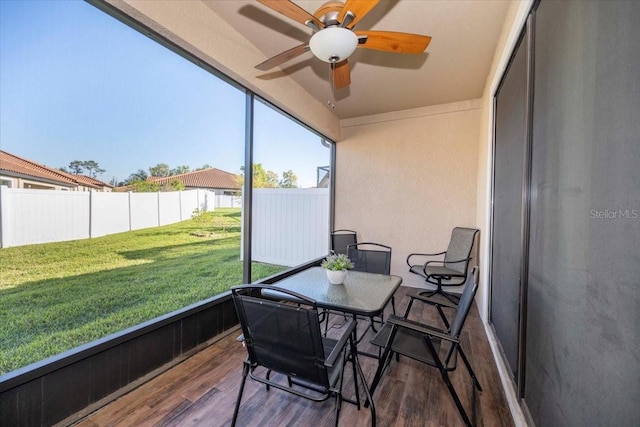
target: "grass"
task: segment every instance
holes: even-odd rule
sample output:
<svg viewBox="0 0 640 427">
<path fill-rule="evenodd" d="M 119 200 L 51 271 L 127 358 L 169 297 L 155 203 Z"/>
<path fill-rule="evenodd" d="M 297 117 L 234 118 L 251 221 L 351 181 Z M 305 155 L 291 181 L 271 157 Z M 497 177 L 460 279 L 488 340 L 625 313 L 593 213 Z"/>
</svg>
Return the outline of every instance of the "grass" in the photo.
<svg viewBox="0 0 640 427">
<path fill-rule="evenodd" d="M 171 225 L 111 235 L 100 238 L 0 249 L 0 375 L 8 372 L 218 294 L 242 282 L 242 263 L 240 259 L 240 209 L 218 209 L 206 226 L 191 220 Z M 286 267 L 254 263 L 252 268 L 254 277 L 264 277 L 280 271 Z M 205 229 L 207 237 L 200 237 Z"/>
</svg>

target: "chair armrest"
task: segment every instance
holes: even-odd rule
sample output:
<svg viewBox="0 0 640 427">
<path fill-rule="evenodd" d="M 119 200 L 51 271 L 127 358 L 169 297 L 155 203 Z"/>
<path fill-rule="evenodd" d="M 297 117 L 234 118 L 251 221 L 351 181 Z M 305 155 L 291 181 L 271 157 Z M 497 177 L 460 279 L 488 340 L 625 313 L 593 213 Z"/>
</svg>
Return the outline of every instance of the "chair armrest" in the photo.
<svg viewBox="0 0 640 427">
<path fill-rule="evenodd" d="M 444 260 L 434 260 L 425 262 L 422 268 L 423 272 L 426 277 L 428 277 L 430 276 L 428 272 L 427 274 L 427 266 L 434 264 L 438 264 L 442 266 L 444 266 Z"/>
<path fill-rule="evenodd" d="M 345 331 L 338 342 L 336 344 L 329 355 L 326 359 L 324 363 L 325 367 L 333 367 L 337 359 L 341 353 L 347 342 L 349 338 L 352 334 L 356 327 L 355 321 L 350 320 L 346 327 Z"/>
<path fill-rule="evenodd" d="M 470 259 L 474 259 L 471 257 L 469 257 L 464 259 L 451 261 L 446 261 L 447 264 L 456 263 L 466 262 L 472 260 Z"/>
<path fill-rule="evenodd" d="M 426 276 L 431 276 L 427 272 L 427 266 L 433 264 L 441 264 L 443 267 L 445 263 L 444 259 L 443 261 L 435 260 L 427 261 L 423 266 L 423 271 Z M 452 277 L 466 277 L 466 273 L 460 273 L 456 274 L 437 274 L 438 276 L 442 276 L 448 279 Z M 450 261 L 446 261 L 446 264 L 459 263 L 470 261 L 473 258 L 471 257 L 460 260 Z"/>
<path fill-rule="evenodd" d="M 412 253 L 408 255 L 406 260 L 407 264 L 411 267 L 412 265 L 410 259 L 413 257 L 429 257 L 442 255 L 446 253 L 446 251 L 442 252 L 436 253 Z"/>
<path fill-rule="evenodd" d="M 443 297 L 441 298 L 435 299 L 436 295 L 432 295 L 433 291 L 432 290 L 418 289 L 416 288 L 415 290 L 411 290 L 407 292 L 407 296 L 412 299 L 416 299 L 422 302 L 435 306 L 439 306 L 445 308 L 452 308 L 454 309 L 458 307 L 452 304 L 449 300 Z"/>
<path fill-rule="evenodd" d="M 392 315 L 386 320 L 391 324 L 399 327 L 411 330 L 427 335 L 458 344 L 459 340 L 453 337 L 445 331 L 423 324 L 400 317 Z"/>
</svg>

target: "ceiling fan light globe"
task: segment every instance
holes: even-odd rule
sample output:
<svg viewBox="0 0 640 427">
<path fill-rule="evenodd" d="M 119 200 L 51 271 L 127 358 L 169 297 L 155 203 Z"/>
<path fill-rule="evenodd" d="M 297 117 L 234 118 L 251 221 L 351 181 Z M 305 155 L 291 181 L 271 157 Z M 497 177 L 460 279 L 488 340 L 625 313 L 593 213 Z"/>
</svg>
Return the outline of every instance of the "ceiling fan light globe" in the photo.
<svg viewBox="0 0 640 427">
<path fill-rule="evenodd" d="M 319 59 L 325 62 L 331 63 L 345 60 L 354 52 L 358 44 L 358 39 L 355 33 L 349 29 L 338 27 L 328 27 L 312 35 L 309 43 L 309 47 L 313 54 Z"/>
</svg>

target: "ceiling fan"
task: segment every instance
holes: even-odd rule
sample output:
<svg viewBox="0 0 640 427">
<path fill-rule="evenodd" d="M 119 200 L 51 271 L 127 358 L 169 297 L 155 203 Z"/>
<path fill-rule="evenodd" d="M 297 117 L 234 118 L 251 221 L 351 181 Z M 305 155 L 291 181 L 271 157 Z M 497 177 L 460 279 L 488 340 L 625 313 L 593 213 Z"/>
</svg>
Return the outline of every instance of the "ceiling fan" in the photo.
<svg viewBox="0 0 640 427">
<path fill-rule="evenodd" d="M 319 59 L 330 64 L 332 87 L 339 90 L 350 85 L 351 81 L 348 58 L 358 47 L 388 52 L 418 54 L 424 52 L 431 41 L 431 37 L 415 34 L 388 31 L 354 30 L 354 26 L 370 11 L 378 4 L 380 0 L 348 0 L 344 3 L 331 1 L 324 4 L 311 14 L 289 0 L 256 0 L 260 3 L 285 16 L 310 28 L 314 31 L 308 42 L 289 49 L 259 64 L 255 68 L 262 71 L 266 71 L 310 51 Z"/>
</svg>

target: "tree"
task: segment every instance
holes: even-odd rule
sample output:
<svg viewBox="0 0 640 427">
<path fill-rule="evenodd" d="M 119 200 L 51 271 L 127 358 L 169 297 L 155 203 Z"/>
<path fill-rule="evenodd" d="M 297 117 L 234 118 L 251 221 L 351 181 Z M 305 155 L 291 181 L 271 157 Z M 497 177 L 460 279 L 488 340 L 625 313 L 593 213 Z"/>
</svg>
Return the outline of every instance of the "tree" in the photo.
<svg viewBox="0 0 640 427">
<path fill-rule="evenodd" d="M 258 163 L 253 165 L 253 188 L 279 188 L 278 174 L 274 172 L 269 170 L 265 170 L 262 164 Z M 245 169 L 243 165 L 240 169 L 241 173 L 238 180 L 240 186 L 243 186 L 244 182 L 244 173 Z"/>
<path fill-rule="evenodd" d="M 162 185 L 162 186 L 159 191 L 181 191 L 185 189 L 185 186 L 183 182 L 178 179 L 175 179 L 171 181 Z"/>
<path fill-rule="evenodd" d="M 125 185 L 130 185 L 136 182 L 141 181 L 145 181 L 148 179 L 148 175 L 146 171 L 139 169 L 138 171 L 131 174 L 125 181 Z"/>
<path fill-rule="evenodd" d="M 194 169 L 196 170 L 194 171 L 196 171 L 212 168 L 212 166 L 208 164 L 204 164 L 202 167 Z"/>
<path fill-rule="evenodd" d="M 150 176 L 155 177 L 166 177 L 171 176 L 171 170 L 168 164 L 162 163 L 160 163 L 155 166 L 151 167 L 149 167 L 149 170 Z"/>
<path fill-rule="evenodd" d="M 160 184 L 156 182 L 138 180 L 140 181 L 136 181 L 132 184 L 134 193 L 135 192 L 156 192 L 160 191 Z"/>
<path fill-rule="evenodd" d="M 185 165 L 182 165 L 170 170 L 170 174 L 169 176 L 177 175 L 186 173 L 190 172 L 190 167 Z"/>
<path fill-rule="evenodd" d="M 283 177 L 281 181 L 280 179 L 279 186 L 282 188 L 298 188 L 297 177 L 295 173 L 291 170 L 288 171 L 284 172 L 283 173 Z"/>
<path fill-rule="evenodd" d="M 68 166 L 72 173 L 73 173 L 77 175 L 81 174 L 84 170 L 84 161 L 75 160 L 71 162 L 70 162 Z"/>
<path fill-rule="evenodd" d="M 90 177 L 96 178 L 97 175 L 100 175 L 105 172 L 105 170 L 100 168 L 97 162 L 91 160 L 89 161 L 84 161 L 82 166 L 87 172 Z"/>
<path fill-rule="evenodd" d="M 68 169 L 64 167 L 60 168 L 61 171 L 68 173 L 72 173 L 76 175 L 82 174 L 86 171 L 87 175 L 93 178 L 105 172 L 105 170 L 100 168 L 98 163 L 92 160 L 88 161 L 84 161 L 74 160 L 68 164 Z"/>
</svg>

